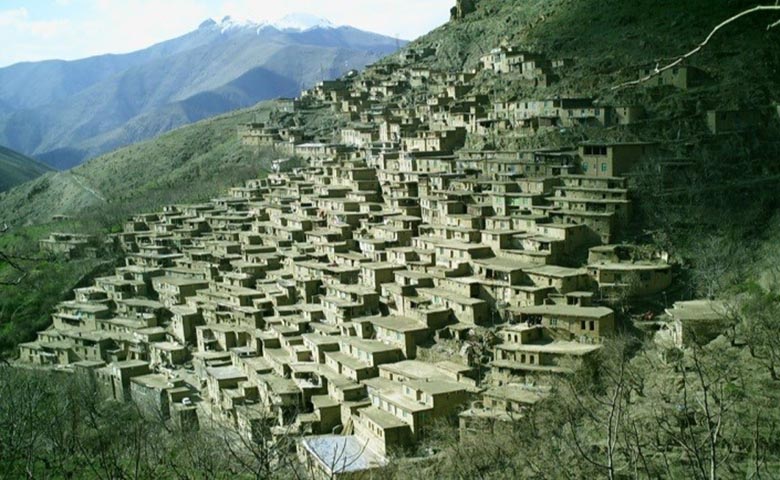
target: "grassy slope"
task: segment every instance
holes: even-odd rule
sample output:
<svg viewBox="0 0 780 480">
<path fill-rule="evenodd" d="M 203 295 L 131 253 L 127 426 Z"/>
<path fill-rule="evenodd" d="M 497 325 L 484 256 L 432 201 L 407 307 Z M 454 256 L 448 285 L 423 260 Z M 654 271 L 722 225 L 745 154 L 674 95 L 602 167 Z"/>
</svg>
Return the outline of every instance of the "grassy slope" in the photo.
<svg viewBox="0 0 780 480">
<path fill-rule="evenodd" d="M 236 132 L 237 124 L 266 116 L 271 104 L 261 104 L 256 107 L 198 123 L 169 133 L 154 140 L 128 147 L 95 159 L 71 171 L 50 173 L 5 193 L 0 193 L 0 222 L 7 221 L 11 227 L 9 232 L 0 236 L 0 250 L 27 258 L 18 262 L 27 272 L 19 286 L 0 286 L 0 352 L 9 350 L 19 343 L 33 339 L 36 333 L 50 323 L 50 313 L 56 303 L 72 296 L 71 289 L 83 284 L 96 275 L 109 271 L 115 255 L 107 251 L 101 258 L 66 261 L 40 254 L 37 241 L 56 231 L 78 231 L 98 234 L 116 226 L 123 217 L 167 203 L 204 200 L 243 180 L 261 175 L 270 156 L 268 152 L 253 152 L 239 146 Z M 0 280 L 15 280 L 21 274 L 0 261 Z M 74 221 L 51 221 L 52 215 L 61 213 L 75 216 Z"/>
<path fill-rule="evenodd" d="M 8 286 L 0 285 L 0 354 L 14 347 L 20 342 L 29 341 L 35 337 L 35 332 L 47 327 L 50 323 L 50 313 L 58 302 L 73 295 L 71 291 L 99 273 L 106 273 L 113 259 L 110 255 L 100 258 L 66 261 L 40 254 L 37 250 L 37 241 L 56 231 L 79 231 L 89 227 L 76 222 L 57 222 L 11 231 L 0 236 L 0 250 L 9 254 L 16 254 L 25 258 L 16 259 L 16 263 L 25 269 L 24 273 L 15 270 L 0 261 L 0 280 L 13 281 L 24 275 L 20 286 Z"/>
<path fill-rule="evenodd" d="M 36 160 L 4 147 L 0 146 L 0 192 L 5 191 L 15 186 L 29 181 L 46 173 L 51 171 L 51 168 L 41 163 Z"/>
<path fill-rule="evenodd" d="M 50 173 L 0 195 L 0 220 L 16 226 L 45 223 L 55 214 L 78 215 L 86 212 L 90 217 L 111 215 L 115 219 L 124 212 L 132 212 L 174 201 L 196 200 L 217 192 L 223 187 L 258 174 L 262 169 L 264 158 L 240 147 L 237 136 L 237 126 L 242 123 L 266 116 L 273 103 L 265 103 L 258 106 L 200 122 L 171 132 L 156 139 L 124 148 L 90 161 L 70 171 Z"/>
</svg>

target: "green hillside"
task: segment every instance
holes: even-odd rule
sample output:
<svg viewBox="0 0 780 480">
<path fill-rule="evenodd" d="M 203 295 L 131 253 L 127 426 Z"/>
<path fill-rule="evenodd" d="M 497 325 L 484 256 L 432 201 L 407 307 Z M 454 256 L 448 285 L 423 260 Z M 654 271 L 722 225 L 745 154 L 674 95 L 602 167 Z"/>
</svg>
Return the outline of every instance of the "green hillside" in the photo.
<svg viewBox="0 0 780 480">
<path fill-rule="evenodd" d="M 760 230 L 777 208 L 776 184 L 780 146 L 777 140 L 777 120 L 769 122 L 766 129 L 706 140 L 705 110 L 720 108 L 776 109 L 780 90 L 778 30 L 767 31 L 765 19 L 749 16 L 728 27 L 689 63 L 704 69 L 713 81 L 691 91 L 637 87 L 613 90 L 619 83 L 637 78 L 639 69 L 690 50 L 722 19 L 751 4 L 746 1 L 719 1 L 717 9 L 708 1 L 593 2 L 588 0 L 512 1 L 483 0 L 466 19 L 449 23 L 412 43 L 406 48 L 433 47 L 436 53 L 422 60 L 425 65 L 448 70 L 475 67 L 481 55 L 502 42 L 526 46 L 554 58 L 571 58 L 573 67 L 548 89 L 510 83 L 484 72 L 475 77 L 476 90 L 507 99 L 564 95 L 594 95 L 606 102 L 645 105 L 648 120 L 632 128 L 594 129 L 582 128 L 523 138 L 492 138 L 493 146 L 478 138 L 469 139 L 470 148 L 529 148 L 572 144 L 582 139 L 649 140 L 662 142 L 676 158 L 694 164 L 687 176 L 673 179 L 688 196 L 681 198 L 655 197 L 653 176 L 638 180 L 640 228 L 671 250 L 687 255 L 687 238 L 724 231 L 749 243 L 762 236 Z M 272 104 L 254 106 L 179 129 L 170 134 L 99 157 L 69 172 L 53 172 L 0 196 L 0 220 L 18 226 L 47 222 L 53 214 L 87 215 L 101 219 L 101 224 L 115 224 L 122 215 L 167 203 L 202 198 L 257 171 L 262 162 L 256 155 L 240 148 L 235 131 L 239 124 L 268 115 Z M 312 131 L 320 124 L 339 122 L 326 111 L 293 120 Z M 158 117 L 141 119 L 128 128 L 146 130 Z M 184 104 L 166 114 L 172 117 L 186 116 Z M 128 138 L 117 132 L 113 141 L 119 143 Z"/>
<path fill-rule="evenodd" d="M 0 220 L 18 226 L 45 223 L 58 214 L 73 216 L 85 214 L 92 219 L 110 217 L 113 222 L 123 215 L 175 201 L 205 198 L 225 187 L 257 173 L 262 169 L 261 157 L 250 151 L 239 148 L 237 125 L 267 115 L 272 103 L 207 120 L 173 131 L 154 140 L 123 148 L 68 171 L 52 172 L 0 196 Z"/>
<path fill-rule="evenodd" d="M 4 147 L 0 146 L 0 192 L 3 192 L 15 186 L 36 178 L 52 170 L 51 168 L 36 160 Z"/>
<path fill-rule="evenodd" d="M 15 345 L 30 338 L 50 322 L 50 312 L 56 303 L 69 296 L 72 289 L 110 267 L 116 258 L 109 249 L 101 257 L 69 261 L 43 255 L 38 251 L 37 242 L 55 231 L 74 231 L 101 235 L 115 227 L 128 215 L 174 202 L 204 200 L 245 179 L 262 175 L 272 157 L 269 152 L 255 152 L 243 149 L 238 144 L 236 128 L 241 123 L 264 117 L 272 107 L 272 103 L 208 120 L 169 133 L 154 140 L 121 149 L 66 172 L 49 172 L 8 192 L 0 192 L 0 224 L 8 223 L 9 231 L 0 235 L 0 251 L 22 258 L 23 274 L 0 260 L 0 351 L 7 351 Z M 74 216 L 73 220 L 52 220 L 55 215 Z M 20 285 L 2 285 L 3 281 L 14 282 L 22 276 Z"/>
</svg>

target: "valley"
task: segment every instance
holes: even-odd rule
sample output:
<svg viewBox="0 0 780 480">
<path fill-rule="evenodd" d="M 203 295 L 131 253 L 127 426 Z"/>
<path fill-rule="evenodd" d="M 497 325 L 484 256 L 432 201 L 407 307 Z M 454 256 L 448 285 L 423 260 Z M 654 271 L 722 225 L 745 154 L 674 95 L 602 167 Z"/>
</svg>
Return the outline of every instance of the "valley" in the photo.
<svg viewBox="0 0 780 480">
<path fill-rule="evenodd" d="M 121 55 L 109 55 L 68 62 L 56 61 L 14 65 L 0 69 L 0 119 L 0 143 L 35 157 L 57 169 L 68 169 L 116 148 L 151 138 L 181 126 L 270 99 L 293 96 L 319 80 L 340 75 L 351 69 L 359 69 L 395 50 L 405 42 L 343 26 L 330 25 L 325 19 L 292 16 L 274 23 L 262 24 L 240 21 L 227 17 L 219 21 L 209 20 L 192 32 L 139 51 Z"/>
</svg>

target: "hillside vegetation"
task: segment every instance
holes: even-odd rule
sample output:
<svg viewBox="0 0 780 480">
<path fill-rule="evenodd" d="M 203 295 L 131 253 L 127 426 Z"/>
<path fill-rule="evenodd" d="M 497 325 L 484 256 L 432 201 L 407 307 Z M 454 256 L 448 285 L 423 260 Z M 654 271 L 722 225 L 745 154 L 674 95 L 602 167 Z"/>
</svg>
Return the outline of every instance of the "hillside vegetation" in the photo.
<svg viewBox="0 0 780 480">
<path fill-rule="evenodd" d="M 0 192 L 5 191 L 15 186 L 29 181 L 52 170 L 51 168 L 46 165 L 41 163 L 36 160 L 4 147 L 0 146 Z"/>
<path fill-rule="evenodd" d="M 713 27 L 732 15 L 757 3 L 749 0 L 689 0 L 681 3 L 671 0 L 623 2 L 619 0 L 594 1 L 590 0 L 537 0 L 513 1 L 481 0 L 476 11 L 462 21 L 448 23 L 416 41 L 409 47 L 434 46 L 438 54 L 428 60 L 431 66 L 446 69 L 475 68 L 481 56 L 503 42 L 542 52 L 550 58 L 569 58 L 575 61 L 570 71 L 552 88 L 552 92 L 586 95 L 604 95 L 623 80 L 639 78 L 638 68 L 651 66 L 692 49 L 707 36 Z M 688 62 L 706 70 L 717 78 L 720 96 L 710 99 L 716 105 L 735 107 L 742 103 L 767 106 L 769 100 L 777 101 L 778 90 L 768 88 L 777 84 L 776 68 L 780 55 L 776 47 L 778 33 L 767 29 L 768 19 L 765 14 L 746 17 L 722 30 L 709 46 Z M 620 92 L 629 96 L 635 94 L 637 89 Z M 506 94 L 516 96 L 520 93 L 515 90 Z"/>
<path fill-rule="evenodd" d="M 715 253 L 706 251 L 696 240 L 710 238 L 712 244 L 727 243 L 730 251 L 749 251 L 770 237 L 765 228 L 780 207 L 777 191 L 780 178 L 780 117 L 777 107 L 780 102 L 780 29 L 766 29 L 773 16 L 764 13 L 747 16 L 721 30 L 704 49 L 685 63 L 702 69 L 710 79 L 704 85 L 687 91 L 670 87 L 651 88 L 641 85 L 623 88 L 614 87 L 640 77 L 640 69 L 660 66 L 695 47 L 723 20 L 756 4 L 750 0 L 631 1 L 547 0 L 504 1 L 480 0 L 476 11 L 461 21 L 450 22 L 418 40 L 409 47 L 434 47 L 437 54 L 426 59 L 431 66 L 444 69 L 475 68 L 483 54 L 503 42 L 543 53 L 550 59 L 572 59 L 573 65 L 549 88 L 531 87 L 483 72 L 475 80 L 477 91 L 505 100 L 562 96 L 592 96 L 605 104 L 642 105 L 648 113 L 645 121 L 631 128 L 572 128 L 524 138 L 496 138 L 495 144 L 473 143 L 468 147 L 518 149 L 574 145 L 583 139 L 599 141 L 658 141 L 666 152 L 643 167 L 634 180 L 637 227 L 640 238 L 651 239 L 692 266 Z M 765 112 L 770 121 L 763 127 L 734 134 L 711 136 L 704 122 L 708 109 L 753 109 Z M 660 163 L 683 162 L 689 165 L 685 174 L 662 179 Z M 662 186 L 677 194 L 658 195 Z M 726 262 L 735 267 L 741 262 Z"/>
<path fill-rule="evenodd" d="M 79 216 L 84 214 L 91 219 L 106 219 L 107 225 L 119 220 L 123 215 L 181 200 L 205 199 L 226 186 L 256 175 L 262 171 L 266 157 L 240 147 L 237 135 L 238 124 L 266 117 L 273 105 L 272 101 L 256 107 L 207 120 L 171 132 L 156 139 L 120 149 L 65 172 L 51 172 L 0 196 L 0 222 L 6 222 L 16 227 L 47 222 L 55 215 Z"/>
</svg>

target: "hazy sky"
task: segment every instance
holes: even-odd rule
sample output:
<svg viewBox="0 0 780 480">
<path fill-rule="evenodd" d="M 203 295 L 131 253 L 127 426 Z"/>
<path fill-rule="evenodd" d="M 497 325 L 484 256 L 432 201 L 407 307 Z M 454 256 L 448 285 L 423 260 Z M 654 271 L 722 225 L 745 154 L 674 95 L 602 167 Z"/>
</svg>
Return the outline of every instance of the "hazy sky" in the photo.
<svg viewBox="0 0 780 480">
<path fill-rule="evenodd" d="M 275 20 L 290 13 L 303 12 L 321 16 L 338 25 L 349 25 L 366 30 L 407 39 L 413 39 L 446 22 L 454 0 L 0 0 L 0 67 L 22 61 L 34 61 L 53 58 L 72 59 L 105 53 L 121 53 L 136 50 L 185 33 L 194 29 L 206 18 L 220 19 L 226 15 L 258 21 Z"/>
</svg>

